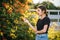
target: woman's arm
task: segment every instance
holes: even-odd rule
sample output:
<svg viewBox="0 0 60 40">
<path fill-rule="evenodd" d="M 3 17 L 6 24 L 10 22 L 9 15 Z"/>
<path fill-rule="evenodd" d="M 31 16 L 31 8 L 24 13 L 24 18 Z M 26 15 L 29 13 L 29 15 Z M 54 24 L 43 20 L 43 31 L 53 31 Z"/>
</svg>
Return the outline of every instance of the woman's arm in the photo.
<svg viewBox="0 0 60 40">
<path fill-rule="evenodd" d="M 30 27 L 34 30 L 34 33 L 35 31 L 37 35 L 37 33 L 41 34 L 39 33 L 45 33 L 47 31 L 48 25 L 44 25 L 44 28 L 42 30 L 38 31 L 37 32 L 37 28 L 33 27 L 29 22 L 27 22 Z"/>
<path fill-rule="evenodd" d="M 36 32 L 36 34 L 39 33 L 40 34 L 41 33 L 45 33 L 47 31 L 48 25 L 44 25 L 44 28 L 41 30 Z"/>
<path fill-rule="evenodd" d="M 36 35 L 38 33 L 45 33 L 48 27 L 48 25 L 47 24 L 43 26 L 45 27 L 41 30 L 39 31 L 37 31 L 37 28 L 31 25 L 29 21 L 28 20 L 24 18 L 24 22 L 28 23 L 28 25 L 32 28 L 35 33 L 36 31 Z"/>
<path fill-rule="evenodd" d="M 33 26 L 28 22 L 27 22 L 30 27 L 32 28 L 34 32 L 37 32 L 37 28 Z"/>
</svg>

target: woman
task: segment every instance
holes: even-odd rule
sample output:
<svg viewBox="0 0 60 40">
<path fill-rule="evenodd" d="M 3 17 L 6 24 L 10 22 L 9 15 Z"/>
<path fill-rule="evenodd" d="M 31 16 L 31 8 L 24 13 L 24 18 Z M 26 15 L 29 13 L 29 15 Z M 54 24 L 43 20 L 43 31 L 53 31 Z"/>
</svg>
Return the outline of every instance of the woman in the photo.
<svg viewBox="0 0 60 40">
<path fill-rule="evenodd" d="M 48 29 L 50 24 L 50 20 L 48 16 L 47 17 L 47 12 L 45 7 L 43 6 L 39 6 L 36 11 L 38 13 L 39 17 L 42 17 L 38 19 L 36 26 L 36 28 L 35 28 L 31 25 L 27 19 L 24 19 L 24 22 L 28 23 L 29 26 L 35 31 L 36 35 L 36 40 L 48 40 Z"/>
</svg>

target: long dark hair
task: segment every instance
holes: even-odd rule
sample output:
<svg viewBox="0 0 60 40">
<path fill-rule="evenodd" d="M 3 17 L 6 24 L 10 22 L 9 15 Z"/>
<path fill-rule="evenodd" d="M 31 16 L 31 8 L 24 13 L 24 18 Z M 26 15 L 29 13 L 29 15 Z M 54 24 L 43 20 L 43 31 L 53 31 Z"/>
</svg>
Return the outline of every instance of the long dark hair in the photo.
<svg viewBox="0 0 60 40">
<path fill-rule="evenodd" d="M 43 13 L 45 13 L 47 17 L 48 15 L 47 14 L 47 10 L 45 6 L 39 6 L 36 8 L 40 8 L 42 11 L 46 11 Z"/>
</svg>

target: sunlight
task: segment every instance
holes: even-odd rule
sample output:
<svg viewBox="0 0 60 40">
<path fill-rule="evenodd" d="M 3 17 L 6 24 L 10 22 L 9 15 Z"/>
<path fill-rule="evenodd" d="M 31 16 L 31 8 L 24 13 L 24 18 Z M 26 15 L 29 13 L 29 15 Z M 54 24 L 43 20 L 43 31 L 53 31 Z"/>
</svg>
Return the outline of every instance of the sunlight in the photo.
<svg viewBox="0 0 60 40">
<path fill-rule="evenodd" d="M 38 0 L 33 0 L 33 3 L 38 3 L 40 1 Z"/>
<path fill-rule="evenodd" d="M 60 6 L 60 0 L 33 0 L 34 5 L 35 4 L 38 3 L 42 3 L 43 1 L 47 1 L 51 2 L 56 6 Z"/>
</svg>

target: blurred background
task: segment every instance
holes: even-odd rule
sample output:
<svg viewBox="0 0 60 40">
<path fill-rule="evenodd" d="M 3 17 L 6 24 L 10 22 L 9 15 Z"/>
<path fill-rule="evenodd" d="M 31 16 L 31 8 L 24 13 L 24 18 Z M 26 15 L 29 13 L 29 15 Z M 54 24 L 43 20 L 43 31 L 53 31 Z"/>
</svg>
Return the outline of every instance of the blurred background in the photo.
<svg viewBox="0 0 60 40">
<path fill-rule="evenodd" d="M 28 19 L 33 26 L 36 26 L 36 23 L 39 17 L 35 11 L 35 9 L 38 7 L 36 6 L 43 5 L 47 8 L 47 12 L 48 16 L 51 20 L 50 27 L 48 33 L 49 40 L 60 40 L 60 31 L 59 33 L 60 29 L 60 0 L 0 0 L 0 40 L 35 40 L 35 35 L 33 30 L 25 23 L 24 22 L 22 19 L 24 18 L 24 17 Z"/>
</svg>

